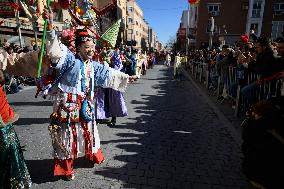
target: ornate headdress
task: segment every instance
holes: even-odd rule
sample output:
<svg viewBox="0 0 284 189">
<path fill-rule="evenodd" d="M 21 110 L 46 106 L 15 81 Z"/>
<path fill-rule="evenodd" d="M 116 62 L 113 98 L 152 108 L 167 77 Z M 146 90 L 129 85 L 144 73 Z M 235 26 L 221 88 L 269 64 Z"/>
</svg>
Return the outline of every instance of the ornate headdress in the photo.
<svg viewBox="0 0 284 189">
<path fill-rule="evenodd" d="M 89 34 L 87 30 L 88 29 L 83 28 L 85 29 L 77 29 L 75 33 L 75 48 L 77 48 L 84 42 L 88 41 L 92 41 L 93 39 Z"/>
</svg>

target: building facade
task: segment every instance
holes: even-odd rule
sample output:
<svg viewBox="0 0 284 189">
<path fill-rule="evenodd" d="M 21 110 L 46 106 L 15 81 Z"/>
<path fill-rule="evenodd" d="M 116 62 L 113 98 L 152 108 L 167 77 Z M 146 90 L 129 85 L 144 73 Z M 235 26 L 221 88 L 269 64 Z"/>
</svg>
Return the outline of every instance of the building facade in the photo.
<svg viewBox="0 0 284 189">
<path fill-rule="evenodd" d="M 127 38 L 128 44 L 133 46 L 137 49 L 140 49 L 141 47 L 142 37 L 143 34 L 144 36 L 143 26 L 144 18 L 144 14 L 142 10 L 136 2 L 137 1 L 131 0 L 127 2 L 127 19 L 128 33 Z"/>
<path fill-rule="evenodd" d="M 273 8 L 272 19 L 271 37 L 274 38 L 280 37 L 280 36 L 284 37 L 284 1 L 282 0 L 274 0 Z"/>
<path fill-rule="evenodd" d="M 150 46 L 155 49 L 157 48 L 156 42 L 157 40 L 157 34 L 153 31 L 145 20 L 143 11 L 135 0 L 96 0 L 94 6 L 98 10 L 103 12 L 104 9 L 110 5 L 115 5 L 98 17 L 94 29 L 101 35 L 115 22 L 119 19 L 121 19 L 121 24 L 117 40 L 117 44 L 133 46 L 137 49 L 149 50 Z M 16 42 L 18 34 L 17 25 L 20 25 L 22 37 L 22 43 L 27 44 L 31 44 L 27 41 L 35 41 L 35 34 L 39 40 L 42 36 L 43 26 L 43 20 L 38 23 L 32 23 L 27 17 L 20 17 L 18 24 L 15 15 L 15 11 L 4 6 L 10 1 L 6 0 L 0 0 L 0 17 L 0 40 L 11 38 L 10 35 L 15 36 L 11 42 Z M 57 31 L 61 31 L 70 27 L 71 21 L 72 19 L 67 10 L 63 10 L 55 0 L 51 0 L 50 6 L 54 9 L 54 22 Z M 44 6 L 40 0 L 38 7 L 41 11 Z M 116 5 L 112 4 L 116 1 Z"/>
<path fill-rule="evenodd" d="M 213 41 L 213 45 L 219 45 L 222 41 L 226 40 L 226 43 L 232 44 L 239 39 L 241 35 L 245 33 L 246 29 L 247 18 L 248 10 L 248 0 L 234 0 L 230 1 L 224 0 L 204 0 L 199 2 L 197 10 L 197 19 L 196 42 L 196 46 L 208 46 L 209 38 L 208 21 L 210 17 L 214 17 L 214 26 Z"/>
<path fill-rule="evenodd" d="M 234 0 L 230 1 L 224 0 L 201 0 L 198 5 L 195 5 L 189 8 L 189 12 L 188 21 L 186 18 L 187 12 L 183 12 L 181 22 L 181 27 L 185 27 L 188 26 L 186 34 L 189 40 L 196 43 L 196 47 L 204 46 L 208 46 L 209 40 L 208 20 L 211 16 L 214 18 L 214 22 L 213 45 L 221 45 L 225 43 L 232 44 L 236 41 L 240 40 L 240 36 L 246 33 L 250 34 L 253 30 L 257 36 L 264 36 L 274 38 L 284 35 L 284 0 Z"/>
</svg>

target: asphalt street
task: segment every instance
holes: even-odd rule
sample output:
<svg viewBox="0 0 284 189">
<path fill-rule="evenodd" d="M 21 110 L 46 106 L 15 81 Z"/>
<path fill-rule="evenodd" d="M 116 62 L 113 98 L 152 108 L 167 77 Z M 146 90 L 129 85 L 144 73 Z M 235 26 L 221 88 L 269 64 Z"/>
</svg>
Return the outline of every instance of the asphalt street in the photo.
<svg viewBox="0 0 284 189">
<path fill-rule="evenodd" d="M 122 188 L 145 189 L 170 189 L 174 188 L 181 189 L 247 189 L 251 188 L 241 171 L 241 159 L 240 140 L 238 133 L 226 118 L 202 92 L 191 79 L 184 78 L 180 81 L 172 80 L 172 69 L 161 65 L 156 65 L 154 69 L 148 70 L 147 75 L 142 77 L 137 81 L 129 85 L 125 95 L 129 116 L 122 118 L 118 118 L 116 126 L 99 125 L 99 130 L 103 152 L 107 161 L 100 165 L 94 165 L 82 158 L 75 161 L 75 181 L 66 181 L 59 178 L 54 178 L 52 174 L 52 166 L 53 162 L 51 140 L 48 133 L 49 116 L 52 110 L 52 102 L 41 98 L 34 98 L 36 88 L 30 87 L 16 94 L 8 95 L 9 102 L 20 115 L 20 119 L 15 126 L 33 182 L 33 189 L 55 189 L 72 188 L 117 189 Z"/>
</svg>

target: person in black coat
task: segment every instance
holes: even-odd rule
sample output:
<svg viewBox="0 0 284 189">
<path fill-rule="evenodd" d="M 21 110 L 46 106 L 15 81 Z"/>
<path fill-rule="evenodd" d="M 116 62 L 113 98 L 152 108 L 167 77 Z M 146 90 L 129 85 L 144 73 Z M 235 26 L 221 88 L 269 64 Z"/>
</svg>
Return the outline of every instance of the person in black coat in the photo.
<svg viewBox="0 0 284 189">
<path fill-rule="evenodd" d="M 254 93 L 257 92 L 259 93 L 260 91 L 259 87 L 265 78 L 267 78 L 280 71 L 281 71 L 281 62 L 279 61 L 275 51 L 273 51 L 270 40 L 266 38 L 259 38 L 256 42 L 256 58 L 253 60 L 252 58 L 248 58 L 249 62 L 245 63 L 247 66 L 249 71 L 258 75 L 258 79 L 250 84 L 242 88 L 241 91 L 242 97 L 246 100 L 247 100 L 250 105 L 255 103 L 258 99 L 255 97 Z M 263 98 L 266 94 L 262 94 Z"/>
<path fill-rule="evenodd" d="M 252 107 L 251 111 L 248 115 L 248 118 L 243 122 L 242 126 L 242 138 L 243 136 L 242 151 L 244 156 L 242 164 L 243 171 L 247 178 L 253 183 L 257 183 L 267 189 L 271 189 L 284 188 L 284 181 L 283 183 L 284 175 L 280 173 L 284 171 L 284 142 L 283 121 L 284 123 L 283 114 L 283 108 L 284 96 L 280 99 L 275 99 L 268 101 L 261 101 L 257 103 Z"/>
</svg>

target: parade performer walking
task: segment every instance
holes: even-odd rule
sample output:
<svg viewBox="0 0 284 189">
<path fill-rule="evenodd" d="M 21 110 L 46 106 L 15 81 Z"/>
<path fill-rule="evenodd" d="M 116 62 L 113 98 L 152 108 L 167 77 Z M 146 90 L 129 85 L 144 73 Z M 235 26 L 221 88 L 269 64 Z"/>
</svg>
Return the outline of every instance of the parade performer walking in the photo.
<svg viewBox="0 0 284 189">
<path fill-rule="evenodd" d="M 176 79 L 180 80 L 181 76 L 181 58 L 179 53 L 179 51 L 175 57 L 174 66 L 174 79 Z"/>
<path fill-rule="evenodd" d="M 95 112 L 96 120 L 97 123 L 104 123 L 105 119 L 107 118 L 106 114 L 107 108 L 107 106 L 105 106 L 106 102 L 105 102 L 107 99 L 105 94 L 105 90 L 108 90 L 106 89 L 101 87 L 97 87 L 95 94 L 96 98 L 96 108 Z M 101 49 L 100 56 L 100 60 L 99 62 L 105 66 L 109 66 L 110 62 L 110 58 L 105 46 Z"/>
<path fill-rule="evenodd" d="M 125 58 L 126 60 L 125 73 L 132 76 L 136 74 L 135 71 L 136 73 L 136 59 L 135 57 L 132 49 L 126 49 L 126 54 Z"/>
<path fill-rule="evenodd" d="M 169 67 L 171 63 L 171 57 L 170 53 L 167 52 L 166 56 L 165 65 Z"/>
<path fill-rule="evenodd" d="M 119 91 L 111 89 L 107 89 L 105 90 L 106 100 L 106 117 L 110 117 L 112 118 L 110 124 L 111 125 L 115 125 L 116 123 L 116 117 L 122 117 L 127 116 L 127 109 L 124 98 L 123 93 Z M 116 46 L 114 51 L 111 57 L 111 67 L 116 70 L 119 71 L 121 71 L 123 67 L 123 66 L 119 50 L 118 46 Z"/>
<path fill-rule="evenodd" d="M 13 126 L 13 123 L 18 120 L 19 117 L 18 114 L 14 113 L 8 103 L 4 92 L 0 84 L 0 108 L 1 106 L 0 113 L 0 189 L 7 189 L 9 188 L 14 189 L 18 188 L 25 189 L 31 188 L 32 183 L 25 163 L 23 153 L 20 146 L 18 138 Z"/>
<path fill-rule="evenodd" d="M 94 93 L 96 86 L 115 89 L 121 91 L 125 91 L 128 82 L 132 82 L 135 78 L 123 73 L 98 63 L 91 60 L 94 54 L 94 45 L 93 40 L 86 31 L 77 31 L 75 42 L 75 46 L 78 54 L 74 55 L 68 48 L 58 41 L 57 37 L 53 29 L 53 18 L 51 9 L 46 8 L 43 15 L 48 23 L 47 44 L 47 54 L 51 59 L 52 65 L 58 73 L 52 86 L 44 91 L 56 97 L 54 104 L 53 112 L 50 117 L 52 121 L 49 128 L 52 137 L 54 152 L 54 176 L 63 176 L 70 180 L 74 179 L 74 172 L 73 165 L 74 159 L 83 154 L 87 159 L 97 163 L 102 163 L 104 159 L 100 145 L 99 135 L 95 121 L 94 106 L 93 106 L 95 98 Z"/>
</svg>

